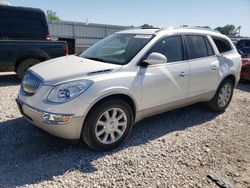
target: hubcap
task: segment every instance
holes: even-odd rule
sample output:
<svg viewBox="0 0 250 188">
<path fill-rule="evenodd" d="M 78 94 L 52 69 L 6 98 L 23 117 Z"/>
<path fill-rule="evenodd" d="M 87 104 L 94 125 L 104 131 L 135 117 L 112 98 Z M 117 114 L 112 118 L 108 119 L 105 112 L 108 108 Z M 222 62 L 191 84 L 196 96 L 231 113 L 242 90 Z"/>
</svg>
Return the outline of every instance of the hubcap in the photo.
<svg viewBox="0 0 250 188">
<path fill-rule="evenodd" d="M 98 140 L 100 142 L 104 144 L 111 144 L 117 141 L 124 133 L 126 129 L 127 125 L 127 118 L 126 114 L 122 109 L 118 108 L 111 108 L 103 113 L 99 118 L 95 127 L 95 131 L 96 137 Z"/>
<path fill-rule="evenodd" d="M 232 88 L 231 84 L 226 84 L 221 88 L 218 98 L 218 103 L 219 107 L 223 108 L 224 107 L 229 103 L 232 92 Z"/>
</svg>

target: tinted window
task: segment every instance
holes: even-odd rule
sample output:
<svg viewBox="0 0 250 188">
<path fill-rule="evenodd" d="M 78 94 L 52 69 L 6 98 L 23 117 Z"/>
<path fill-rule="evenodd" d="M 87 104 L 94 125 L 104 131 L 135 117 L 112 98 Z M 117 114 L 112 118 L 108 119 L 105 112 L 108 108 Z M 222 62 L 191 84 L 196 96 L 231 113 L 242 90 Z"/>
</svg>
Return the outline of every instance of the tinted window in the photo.
<svg viewBox="0 0 250 188">
<path fill-rule="evenodd" d="M 246 47 L 250 47 L 250 40 L 247 40 L 243 39 L 239 41 L 238 40 L 237 47 L 238 49 Z"/>
<path fill-rule="evenodd" d="M 214 52 L 212 48 L 210 43 L 206 37 L 205 36 L 205 40 L 207 48 L 208 55 L 210 56 L 214 55 Z"/>
<path fill-rule="evenodd" d="M 183 59 L 183 48 L 181 36 L 171 36 L 173 37 L 168 37 L 164 39 L 159 42 L 152 48 L 148 54 L 155 52 L 160 53 L 166 56 L 167 57 L 167 61 L 170 62 L 182 61 Z"/>
<path fill-rule="evenodd" d="M 200 58 L 208 56 L 207 48 L 205 40 L 203 36 L 198 36 L 188 35 L 184 38 L 186 38 L 187 47 L 188 57 L 190 59 Z"/>
<path fill-rule="evenodd" d="M 215 37 L 212 37 L 212 38 L 216 45 L 220 53 L 224 53 L 230 51 L 232 48 L 230 44 L 227 40 Z"/>
<path fill-rule="evenodd" d="M 244 54 L 249 56 L 250 54 L 250 47 L 244 47 L 246 48 L 242 48 L 241 50 Z"/>
<path fill-rule="evenodd" d="M 42 20 L 38 19 L 27 18 L 23 17 L 17 17 L 1 16 L 0 19 L 0 35 L 3 36 L 11 38 L 41 38 L 45 36 L 45 28 L 44 28 Z"/>
</svg>

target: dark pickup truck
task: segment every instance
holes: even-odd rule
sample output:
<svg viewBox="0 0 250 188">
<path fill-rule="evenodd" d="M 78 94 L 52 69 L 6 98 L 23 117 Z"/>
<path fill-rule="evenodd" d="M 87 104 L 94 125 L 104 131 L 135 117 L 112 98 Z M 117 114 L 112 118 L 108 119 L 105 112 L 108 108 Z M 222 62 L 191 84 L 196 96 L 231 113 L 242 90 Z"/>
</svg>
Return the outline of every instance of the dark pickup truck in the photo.
<svg viewBox="0 0 250 188">
<path fill-rule="evenodd" d="M 58 57 L 63 56 L 68 54 L 68 50 L 67 43 L 63 41 L 51 41 L 49 35 L 47 21 L 44 12 L 39 9 L 19 7 L 5 6 L 0 5 L 0 72 L 9 71 L 15 71 L 21 79 L 22 78 L 26 70 L 30 67 L 38 63 L 45 61 L 49 59 Z"/>
</svg>

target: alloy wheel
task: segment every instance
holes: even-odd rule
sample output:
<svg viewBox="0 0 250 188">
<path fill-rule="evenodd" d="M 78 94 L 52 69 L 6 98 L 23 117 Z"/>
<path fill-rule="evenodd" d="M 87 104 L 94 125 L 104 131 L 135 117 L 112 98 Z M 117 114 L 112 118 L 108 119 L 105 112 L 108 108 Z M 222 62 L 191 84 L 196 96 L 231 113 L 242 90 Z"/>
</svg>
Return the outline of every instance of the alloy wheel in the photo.
<svg viewBox="0 0 250 188">
<path fill-rule="evenodd" d="M 125 112 L 120 108 L 111 108 L 107 110 L 99 117 L 95 127 L 95 133 L 97 140 L 103 144 L 110 144 L 114 143 L 122 137 L 125 132 L 128 123 L 127 120 L 127 116 Z"/>
<path fill-rule="evenodd" d="M 226 106 L 229 102 L 232 94 L 232 85 L 228 83 L 226 83 L 221 89 L 218 96 L 218 104 L 220 108 L 222 108 Z"/>
</svg>

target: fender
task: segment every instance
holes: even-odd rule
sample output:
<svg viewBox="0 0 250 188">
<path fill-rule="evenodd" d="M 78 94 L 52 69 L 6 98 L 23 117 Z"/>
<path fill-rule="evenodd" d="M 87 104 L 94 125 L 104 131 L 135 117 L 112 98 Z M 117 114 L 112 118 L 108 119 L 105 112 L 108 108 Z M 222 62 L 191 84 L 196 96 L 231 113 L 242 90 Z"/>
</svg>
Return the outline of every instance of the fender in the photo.
<svg viewBox="0 0 250 188">
<path fill-rule="evenodd" d="M 124 95 L 128 97 L 134 102 L 135 108 L 135 112 L 139 111 L 138 110 L 138 104 L 134 96 L 130 93 L 129 94 L 129 90 L 125 88 L 108 88 L 108 89 L 101 92 L 99 97 L 98 97 L 93 101 L 91 102 L 86 111 L 85 115 L 87 115 L 94 105 L 98 102 L 107 97 L 109 97 L 115 95 Z"/>
</svg>

